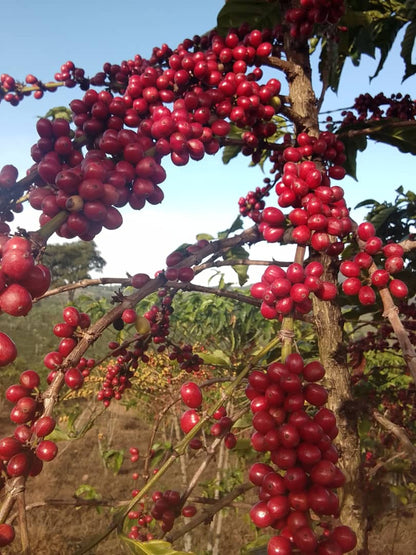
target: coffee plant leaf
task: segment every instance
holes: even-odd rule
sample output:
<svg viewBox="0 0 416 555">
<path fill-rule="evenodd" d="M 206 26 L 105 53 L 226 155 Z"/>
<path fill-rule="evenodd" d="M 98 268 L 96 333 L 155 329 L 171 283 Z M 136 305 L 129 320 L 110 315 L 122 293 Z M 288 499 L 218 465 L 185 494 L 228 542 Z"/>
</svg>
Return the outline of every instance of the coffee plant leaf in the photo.
<svg viewBox="0 0 416 555">
<path fill-rule="evenodd" d="M 203 352 L 198 354 L 203 360 L 205 364 L 216 365 L 214 366 L 230 367 L 231 363 L 230 359 L 223 351 L 219 350 L 215 350 L 211 353 Z"/>
<path fill-rule="evenodd" d="M 416 73 L 416 64 L 412 63 L 412 55 L 414 48 L 416 37 L 416 21 L 412 21 L 407 27 L 401 45 L 401 55 L 403 60 L 405 64 L 405 73 L 403 79 L 404 80 Z"/>
<path fill-rule="evenodd" d="M 169 542 L 164 541 L 160 540 L 154 540 L 147 542 L 140 542 L 129 538 L 123 535 L 121 537 L 128 546 L 132 553 L 136 555 L 196 555 L 191 552 L 180 551 L 176 551 Z"/>
<path fill-rule="evenodd" d="M 258 0 L 255 2 L 248 2 L 245 0 L 228 0 L 220 11 L 217 17 L 217 29 L 220 34 L 225 35 L 230 28 L 237 27 L 244 23 L 249 23 L 252 28 L 272 28 L 277 24 L 281 22 L 280 6 L 280 2 L 276 0 Z"/>
</svg>

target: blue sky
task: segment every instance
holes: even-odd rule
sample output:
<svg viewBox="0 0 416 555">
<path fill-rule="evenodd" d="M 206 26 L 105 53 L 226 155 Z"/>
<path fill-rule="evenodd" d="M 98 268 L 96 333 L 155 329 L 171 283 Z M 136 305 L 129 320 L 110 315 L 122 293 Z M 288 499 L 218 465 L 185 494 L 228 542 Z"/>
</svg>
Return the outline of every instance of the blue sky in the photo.
<svg viewBox="0 0 416 555">
<path fill-rule="evenodd" d="M 0 72 L 22 79 L 30 72 L 45 81 L 51 79 L 62 63 L 70 59 L 91 75 L 100 70 L 104 62 L 118 63 L 137 54 L 149 57 L 152 48 L 165 42 L 173 48 L 185 38 L 205 32 L 215 26 L 217 13 L 223 4 L 222 0 L 203 2 L 184 0 L 175 4 L 166 0 L 143 3 L 127 0 L 119 4 L 105 0 L 98 3 L 78 0 L 69 3 L 58 0 L 43 0 L 39 2 L 22 0 L 2 5 L 2 24 L 0 34 Z M 168 178 L 163 184 L 165 199 L 161 205 L 137 212 L 123 213 L 125 223 L 121 229 L 101 234 L 95 239 L 107 263 L 105 275 L 122 276 L 126 273 L 152 272 L 163 267 L 166 255 L 182 242 L 193 242 L 197 232 L 215 233 L 228 227 L 236 216 L 238 198 L 262 183 L 263 176 L 258 169 L 248 168 L 248 159 L 234 160 L 224 167 L 218 155 L 180 168 L 167 166 Z M 414 157 L 394 152 L 392 148 L 375 145 L 359 156 L 358 183 L 348 179 L 342 182 L 350 207 L 366 197 L 373 197 L 380 201 L 393 199 L 397 186 L 414 189 Z M 37 139 L 35 128 L 37 116 L 45 114 L 51 106 L 66 105 L 71 99 L 83 96 L 79 90 L 73 88 L 46 95 L 40 102 L 27 97 L 17 109 L 2 102 L 0 106 L 0 166 L 10 162 L 18 167 L 22 176 L 31 163 L 29 148 Z M 413 94 L 416 81 L 413 77 L 400 86 L 403 66 L 396 46 L 394 56 L 387 62 L 385 72 L 369 85 L 368 76 L 375 72 L 376 62 L 365 57 L 359 70 L 348 65 L 342 80 L 338 97 L 330 93 L 326 103 L 327 110 L 336 106 L 349 106 L 357 94 L 368 91 L 375 94 L 383 90 L 387 95 L 400 90 Z M 32 229 L 36 228 L 38 214 L 25 210 L 24 218 L 17 219 L 15 224 Z M 273 246 L 268 249 L 259 249 L 255 256 L 283 258 L 287 255 Z"/>
</svg>

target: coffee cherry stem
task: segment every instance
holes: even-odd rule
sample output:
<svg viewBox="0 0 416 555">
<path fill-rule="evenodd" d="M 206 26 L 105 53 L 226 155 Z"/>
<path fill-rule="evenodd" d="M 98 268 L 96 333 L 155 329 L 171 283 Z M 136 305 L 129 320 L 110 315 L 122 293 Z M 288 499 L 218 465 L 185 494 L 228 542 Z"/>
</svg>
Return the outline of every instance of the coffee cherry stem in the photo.
<svg viewBox="0 0 416 555">
<path fill-rule="evenodd" d="M 281 361 L 284 363 L 288 355 L 292 353 L 293 340 L 294 336 L 294 320 L 293 316 L 288 316 L 283 318 L 282 323 L 281 329 L 279 333 L 282 342 L 281 355 Z"/>
<path fill-rule="evenodd" d="M 60 227 L 66 220 L 70 213 L 64 210 L 57 214 L 49 221 L 44 225 L 36 232 L 34 234 L 36 238 L 45 243 Z"/>
</svg>

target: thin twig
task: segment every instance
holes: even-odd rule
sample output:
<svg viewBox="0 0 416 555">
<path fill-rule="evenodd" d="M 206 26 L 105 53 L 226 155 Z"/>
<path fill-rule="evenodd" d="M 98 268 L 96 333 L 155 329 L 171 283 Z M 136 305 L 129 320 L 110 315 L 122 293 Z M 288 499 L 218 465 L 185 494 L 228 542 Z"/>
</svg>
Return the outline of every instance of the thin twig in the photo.
<svg viewBox="0 0 416 555">
<path fill-rule="evenodd" d="M 204 511 L 200 514 L 195 516 L 189 523 L 179 529 L 174 531 L 166 536 L 166 540 L 172 543 L 197 526 L 202 523 L 208 523 L 216 513 L 225 507 L 231 504 L 234 499 L 245 493 L 254 487 L 251 483 L 245 483 L 234 488 L 231 492 L 224 496 L 214 505 Z"/>
<path fill-rule="evenodd" d="M 392 422 L 376 410 L 372 413 L 375 420 L 384 428 L 398 439 L 403 446 L 406 452 L 412 461 L 416 462 L 416 447 L 412 443 L 409 438 L 404 428 Z"/>
</svg>

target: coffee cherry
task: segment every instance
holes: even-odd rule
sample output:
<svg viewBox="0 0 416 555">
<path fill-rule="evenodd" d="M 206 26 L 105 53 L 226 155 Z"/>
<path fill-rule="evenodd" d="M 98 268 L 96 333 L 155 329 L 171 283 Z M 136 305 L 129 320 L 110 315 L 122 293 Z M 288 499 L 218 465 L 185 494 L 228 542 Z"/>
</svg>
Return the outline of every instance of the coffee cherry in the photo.
<svg viewBox="0 0 416 555">
<path fill-rule="evenodd" d="M 11 525 L 6 523 L 2 523 L 1 525 L 0 523 L 0 547 L 4 547 L 12 543 L 15 537 L 15 534 L 14 529 Z"/>
<path fill-rule="evenodd" d="M 358 236 L 362 241 L 366 241 L 375 236 L 376 230 L 375 232 L 375 228 L 373 224 L 369 222 L 365 222 L 358 225 L 357 232 Z"/>
<path fill-rule="evenodd" d="M 408 289 L 406 285 L 402 280 L 398 279 L 393 279 L 389 284 L 389 289 L 392 295 L 396 297 L 397 298 L 405 298 L 408 294 Z"/>
<path fill-rule="evenodd" d="M 192 409 L 185 411 L 182 415 L 180 421 L 180 426 L 183 432 L 186 434 L 191 431 L 194 426 L 199 422 L 200 418 L 199 414 L 193 409 Z"/>
<path fill-rule="evenodd" d="M 14 343 L 9 336 L 2 332 L 0 332 L 0 367 L 5 366 L 9 364 L 14 361 L 17 355 L 17 351 L 16 347 Z"/>
<path fill-rule="evenodd" d="M 56 445 L 53 441 L 47 440 L 42 440 L 37 447 L 35 452 L 37 457 L 43 461 L 49 461 L 53 460 L 56 456 L 58 450 Z"/>
<path fill-rule="evenodd" d="M 196 409 L 200 407 L 202 403 L 202 393 L 198 385 L 193 382 L 185 382 L 181 387 L 180 394 L 183 402 L 190 408 Z"/>
</svg>

